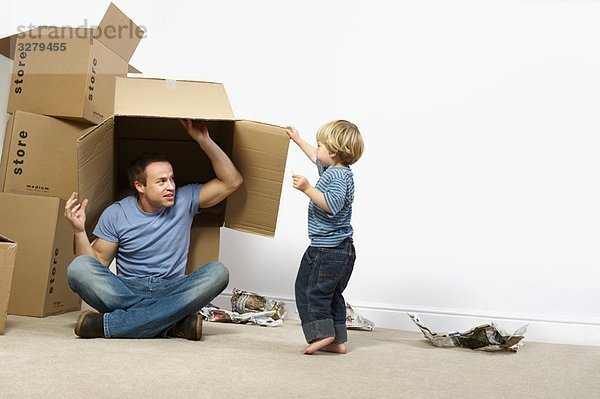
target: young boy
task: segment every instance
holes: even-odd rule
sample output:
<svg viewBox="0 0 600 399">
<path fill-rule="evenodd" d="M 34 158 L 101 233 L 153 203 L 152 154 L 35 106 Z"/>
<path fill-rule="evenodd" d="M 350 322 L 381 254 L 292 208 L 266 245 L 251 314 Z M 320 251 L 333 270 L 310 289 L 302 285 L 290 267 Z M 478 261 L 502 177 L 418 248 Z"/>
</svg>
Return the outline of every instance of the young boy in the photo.
<svg viewBox="0 0 600 399">
<path fill-rule="evenodd" d="M 286 131 L 291 138 L 317 167 L 320 177 L 315 186 L 311 186 L 306 177 L 293 174 L 293 187 L 301 191 L 309 197 L 308 220 L 308 232 L 311 243 L 302 258 L 295 284 L 295 296 L 304 334 L 309 345 L 301 351 L 305 354 L 312 354 L 318 350 L 344 354 L 348 351 L 345 344 L 347 340 L 345 302 L 342 293 L 346 287 L 352 272 L 355 260 L 355 251 L 352 238 L 353 230 L 351 225 L 352 205 L 354 194 L 353 174 L 349 166 L 358 161 L 362 154 L 364 146 L 361 134 L 353 123 L 343 120 L 335 120 L 320 127 L 316 135 L 317 149 L 302 139 L 294 127 L 287 127 Z"/>
</svg>

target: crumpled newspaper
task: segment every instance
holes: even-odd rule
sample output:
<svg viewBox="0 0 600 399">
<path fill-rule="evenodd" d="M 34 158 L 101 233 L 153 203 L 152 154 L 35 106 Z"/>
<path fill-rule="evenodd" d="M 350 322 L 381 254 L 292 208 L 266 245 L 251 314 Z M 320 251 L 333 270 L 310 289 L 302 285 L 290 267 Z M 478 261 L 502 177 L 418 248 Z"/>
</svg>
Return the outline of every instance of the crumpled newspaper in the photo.
<svg viewBox="0 0 600 399">
<path fill-rule="evenodd" d="M 221 309 L 211 304 L 201 308 L 200 313 L 206 321 L 214 322 L 235 323 L 242 324 L 249 323 L 256 324 L 260 326 L 270 326 L 272 327 L 282 325 L 282 319 L 272 319 L 276 311 L 254 312 L 248 312 L 241 314 L 240 313 Z"/>
<path fill-rule="evenodd" d="M 358 314 L 353 310 L 350 304 L 346 301 L 346 328 L 351 329 L 371 331 L 374 329 L 374 323 Z"/>
<path fill-rule="evenodd" d="M 283 319 L 285 315 L 285 304 L 281 302 L 251 292 L 240 290 L 234 287 L 231 299 L 232 311 L 237 312 L 241 314 L 249 312 L 258 312 L 273 311 L 273 319 L 278 320 Z"/>
<path fill-rule="evenodd" d="M 244 324 L 251 323 L 261 326 L 270 326 L 272 327 L 281 325 L 285 316 L 285 304 L 254 293 L 240 290 L 234 288 L 232 298 L 231 296 L 232 311 L 221 309 L 210 303 L 199 311 L 205 320 L 215 322 L 238 323 Z"/>
<path fill-rule="evenodd" d="M 509 350 L 517 353 L 518 348 L 523 345 L 520 341 L 524 338 L 524 334 L 527 330 L 528 324 L 521 327 L 510 335 L 495 325 L 494 323 L 481 325 L 462 333 L 456 332 L 451 332 L 444 334 L 432 333 L 420 320 L 418 315 L 413 313 L 407 313 L 411 319 L 419 328 L 427 339 L 435 346 L 440 347 L 461 347 L 486 351 L 494 351 Z"/>
</svg>

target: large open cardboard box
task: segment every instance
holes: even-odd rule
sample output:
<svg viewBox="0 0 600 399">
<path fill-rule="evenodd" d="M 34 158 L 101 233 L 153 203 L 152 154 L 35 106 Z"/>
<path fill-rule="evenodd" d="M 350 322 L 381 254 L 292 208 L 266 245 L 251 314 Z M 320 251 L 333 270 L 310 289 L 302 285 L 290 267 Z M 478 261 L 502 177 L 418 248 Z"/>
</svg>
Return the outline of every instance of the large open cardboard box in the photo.
<svg viewBox="0 0 600 399">
<path fill-rule="evenodd" d="M 111 116 L 113 112 L 114 80 L 116 76 L 126 76 L 128 71 L 138 72 L 129 65 L 129 61 L 144 34 L 143 30 L 111 3 L 98 27 L 69 27 L 43 26 L 0 39 L 0 53 L 14 61 L 9 95 L 8 112 L 12 113 L 18 110 L 84 121 L 95 124 Z"/>
<path fill-rule="evenodd" d="M 114 190 L 116 199 L 130 193 L 125 170 L 133 157 L 143 151 L 157 151 L 165 154 L 173 165 L 177 185 L 207 181 L 215 177 L 210 161 L 193 140 L 188 136 L 180 122 L 180 118 L 203 119 L 206 123 L 211 137 L 230 157 L 244 178 L 243 184 L 238 191 L 216 206 L 202 211 L 196 218 L 193 226 L 188 271 L 195 270 L 207 261 L 217 259 L 219 251 L 219 229 L 223 226 L 240 231 L 274 237 L 289 142 L 289 138 L 282 127 L 252 121 L 235 119 L 224 86 L 218 83 L 135 78 L 117 78 L 115 94 L 114 138 L 115 148 L 114 154 L 115 170 Z M 82 183 L 79 188 L 86 189 Z M 93 129 L 88 135 L 95 134 Z"/>
<path fill-rule="evenodd" d="M 7 313 L 8 303 L 10 295 L 11 289 L 14 266 L 17 249 L 17 244 L 9 238 L 0 235 L 0 334 L 4 334 Z"/>
<path fill-rule="evenodd" d="M 18 243 L 18 247 L 12 281 L 12 286 L 8 309 L 8 314 L 43 317 L 80 309 L 81 301 L 78 295 L 72 292 L 67 282 L 66 271 L 67 267 L 74 258 L 72 229 L 64 215 L 65 201 L 57 198 L 6 193 L 0 193 L 0 231 Z"/>
<path fill-rule="evenodd" d="M 89 126 L 39 115 L 17 111 L 9 121 L 4 144 L 0 180 L 1 191 L 59 197 L 65 199 L 75 190 L 90 201 L 87 210 L 87 229 L 90 234 L 103 210 L 113 201 L 131 193 L 126 176 L 126 168 L 133 157 L 143 151 L 158 151 L 164 153 L 171 161 L 175 170 L 176 182 L 179 186 L 194 182 L 206 182 L 215 176 L 209 160 L 194 141 L 187 135 L 179 119 L 188 118 L 205 120 L 212 138 L 230 157 L 244 178 L 243 186 L 225 201 L 200 213 L 196 218 L 192 232 L 189 271 L 209 261 L 219 259 L 219 229 L 223 226 L 241 231 L 274 237 L 289 141 L 284 128 L 263 123 L 235 119 L 224 86 L 218 83 L 135 78 L 116 78 L 115 115 L 96 126 Z"/>
</svg>

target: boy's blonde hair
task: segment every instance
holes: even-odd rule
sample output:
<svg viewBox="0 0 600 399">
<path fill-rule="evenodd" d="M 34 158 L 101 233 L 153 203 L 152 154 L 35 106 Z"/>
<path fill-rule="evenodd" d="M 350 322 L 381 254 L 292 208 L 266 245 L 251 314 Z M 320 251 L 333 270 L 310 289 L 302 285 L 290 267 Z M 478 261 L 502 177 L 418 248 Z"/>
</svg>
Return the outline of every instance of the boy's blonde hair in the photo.
<svg viewBox="0 0 600 399">
<path fill-rule="evenodd" d="M 360 159 L 364 149 L 364 145 L 362 137 L 359 130 L 355 124 L 345 120 L 334 120 L 321 126 L 317 132 L 316 136 L 316 140 L 324 145 L 330 152 L 336 152 L 341 162 L 347 166 L 354 164 Z"/>
</svg>

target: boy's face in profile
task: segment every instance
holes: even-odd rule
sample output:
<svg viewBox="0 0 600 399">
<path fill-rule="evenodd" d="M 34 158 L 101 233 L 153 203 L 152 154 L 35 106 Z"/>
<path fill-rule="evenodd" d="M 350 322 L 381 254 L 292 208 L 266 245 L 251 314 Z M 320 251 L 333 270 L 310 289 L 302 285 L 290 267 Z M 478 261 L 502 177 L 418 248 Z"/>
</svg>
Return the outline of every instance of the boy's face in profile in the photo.
<svg viewBox="0 0 600 399">
<path fill-rule="evenodd" d="M 322 142 L 318 141 L 317 143 L 317 147 L 315 151 L 316 157 L 322 166 L 329 166 L 337 164 L 337 154 L 334 152 L 330 152 L 327 148 Z"/>
</svg>

